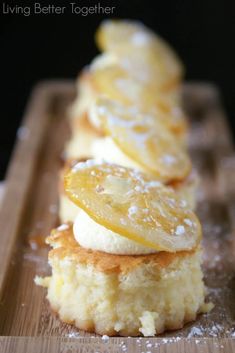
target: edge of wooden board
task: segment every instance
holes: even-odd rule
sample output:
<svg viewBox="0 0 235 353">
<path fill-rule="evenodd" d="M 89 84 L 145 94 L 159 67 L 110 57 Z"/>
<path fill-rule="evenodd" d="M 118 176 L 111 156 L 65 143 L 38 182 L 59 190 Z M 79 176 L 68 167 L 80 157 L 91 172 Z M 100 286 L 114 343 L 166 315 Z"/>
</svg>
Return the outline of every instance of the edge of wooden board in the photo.
<svg viewBox="0 0 235 353">
<path fill-rule="evenodd" d="M 113 338 L 105 341 L 101 338 L 79 338 L 45 337 L 0 337 L 0 352 L 9 353 L 32 353 L 30 352 L 39 353 L 49 352 L 54 353 L 109 353 L 113 352 L 120 353 L 152 353 L 156 352 L 167 353 L 207 353 L 211 352 L 216 353 L 231 353 L 235 352 L 235 341 L 233 338 L 225 339 L 211 338 L 171 339 L 152 338 L 150 339 L 144 338 L 140 339 L 134 338 Z"/>
<path fill-rule="evenodd" d="M 0 298 L 1 298 L 6 276 L 11 264 L 11 260 L 18 243 L 18 238 L 25 209 L 30 196 L 35 168 L 37 164 L 43 142 L 43 138 L 46 132 L 49 121 L 50 110 L 54 108 L 51 106 L 54 96 L 63 92 L 71 91 L 73 86 L 72 81 L 45 81 L 36 85 L 32 92 L 20 127 L 17 134 L 17 138 L 10 163 L 8 169 L 6 179 L 6 189 L 4 193 L 0 215 L 0 227 L 1 231 L 0 244 Z"/>
</svg>

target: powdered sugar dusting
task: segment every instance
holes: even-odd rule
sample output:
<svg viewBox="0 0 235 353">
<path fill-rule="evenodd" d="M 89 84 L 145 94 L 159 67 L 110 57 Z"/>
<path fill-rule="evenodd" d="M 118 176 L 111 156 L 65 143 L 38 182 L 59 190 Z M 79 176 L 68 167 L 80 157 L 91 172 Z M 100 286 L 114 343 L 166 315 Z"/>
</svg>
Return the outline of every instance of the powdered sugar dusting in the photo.
<svg viewBox="0 0 235 353">
<path fill-rule="evenodd" d="M 149 36 L 148 34 L 141 31 L 137 32 L 132 35 L 132 44 L 139 47 L 144 45 L 149 44 Z"/>
<path fill-rule="evenodd" d="M 62 231 L 70 229 L 69 228 L 68 224 L 63 224 L 58 227 L 57 228 L 58 231 Z"/>
<path fill-rule="evenodd" d="M 189 219 L 184 219 L 184 223 L 190 226 L 194 225 L 193 224 L 191 220 Z"/>
<path fill-rule="evenodd" d="M 134 206 L 132 206 L 128 209 L 128 213 L 130 216 L 137 213 L 138 211 L 138 207 L 133 205 Z"/>
<path fill-rule="evenodd" d="M 175 234 L 181 236 L 179 235 L 183 235 L 185 233 L 185 229 L 183 225 L 178 225 L 176 229 Z"/>
<path fill-rule="evenodd" d="M 161 159 L 162 159 L 162 162 L 168 165 L 175 164 L 177 161 L 175 157 L 171 155 L 167 154 L 169 155 L 163 155 Z"/>
</svg>

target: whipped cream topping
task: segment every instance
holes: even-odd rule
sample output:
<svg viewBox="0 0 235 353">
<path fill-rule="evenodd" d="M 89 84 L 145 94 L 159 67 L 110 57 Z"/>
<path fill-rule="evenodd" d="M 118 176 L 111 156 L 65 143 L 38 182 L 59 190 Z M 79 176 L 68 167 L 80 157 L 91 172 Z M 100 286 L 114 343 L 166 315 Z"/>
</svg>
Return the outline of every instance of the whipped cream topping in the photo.
<svg viewBox="0 0 235 353">
<path fill-rule="evenodd" d="M 133 168 L 144 172 L 144 168 L 123 153 L 116 143 L 115 143 L 111 137 L 107 136 L 103 138 L 97 138 L 93 143 L 91 147 L 91 151 L 94 158 L 105 158 L 105 162 L 113 163 L 121 165 L 125 167 Z"/>
<path fill-rule="evenodd" d="M 83 247 L 88 249 L 101 251 L 112 254 L 127 255 L 135 255 L 156 253 L 157 251 L 148 247 L 141 245 L 118 234 L 112 231 L 97 223 L 92 219 L 91 219 L 87 213 L 80 209 L 78 214 L 75 220 L 73 228 L 74 236 L 77 242 Z"/>
</svg>

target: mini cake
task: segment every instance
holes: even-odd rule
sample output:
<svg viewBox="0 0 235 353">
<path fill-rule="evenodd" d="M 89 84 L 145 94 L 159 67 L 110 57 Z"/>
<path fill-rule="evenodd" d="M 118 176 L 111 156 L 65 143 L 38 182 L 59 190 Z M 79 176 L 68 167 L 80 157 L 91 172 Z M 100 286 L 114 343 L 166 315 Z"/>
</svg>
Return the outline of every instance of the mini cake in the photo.
<svg viewBox="0 0 235 353">
<path fill-rule="evenodd" d="M 95 332 L 102 335 L 113 335 L 136 336 L 140 335 L 151 336 L 161 333 L 165 330 L 180 329 L 186 323 L 196 319 L 197 314 L 206 310 L 206 306 L 204 302 L 205 290 L 202 280 L 202 272 L 200 267 L 201 259 L 201 252 L 199 248 L 193 251 L 181 252 L 174 254 L 163 252 L 157 254 L 133 256 L 123 255 L 112 255 L 98 251 L 93 251 L 82 247 L 75 241 L 72 225 L 64 226 L 52 232 L 47 241 L 53 248 L 49 254 L 49 262 L 52 268 L 52 276 L 44 278 L 36 277 L 36 283 L 49 289 L 47 296 L 53 310 L 58 313 L 61 320 L 67 323 L 73 324 L 80 329 L 91 332 Z"/>
<path fill-rule="evenodd" d="M 175 88 L 166 93 L 162 92 L 156 92 L 155 88 L 151 86 L 150 87 L 130 76 L 129 72 L 122 69 L 117 62 L 108 64 L 103 54 L 92 62 L 89 68 L 84 71 L 78 80 L 78 93 L 77 98 L 74 102 L 70 110 L 70 121 L 72 129 L 76 129 L 77 121 L 84 112 L 87 113 L 92 105 L 98 97 L 103 96 L 119 102 L 126 105 L 134 105 L 145 111 L 155 115 L 158 118 L 165 121 L 168 127 L 182 142 L 186 142 L 187 132 L 187 123 L 186 118 L 181 106 L 180 91 L 180 87 Z M 89 116 L 91 124 L 96 128 L 100 128 L 96 121 Z M 104 65 L 96 65 L 100 60 L 102 63 L 104 59 Z"/>
<path fill-rule="evenodd" d="M 205 302 L 205 290 L 202 278 L 201 263 L 201 226 L 196 216 L 173 191 L 136 170 L 92 160 L 75 165 L 65 176 L 65 189 L 68 196 L 78 207 L 78 213 L 74 224 L 64 224 L 52 232 L 47 241 L 53 248 L 49 254 L 49 262 L 52 268 L 52 275 L 45 278 L 36 277 L 35 282 L 48 288 L 47 297 L 54 311 L 58 313 L 62 321 L 70 323 L 81 329 L 107 335 L 153 336 L 167 330 L 181 328 L 187 322 L 195 320 L 197 314 L 207 310 L 209 306 Z"/>
<path fill-rule="evenodd" d="M 125 106 L 119 102 L 104 98 L 99 98 L 93 106 L 91 112 L 95 119 L 99 121 L 101 127 L 104 132 L 105 136 L 94 141 L 94 145 L 91 147 L 92 157 L 97 158 L 103 158 L 107 161 L 130 167 L 136 168 L 152 175 L 166 183 L 173 181 L 182 181 L 190 174 L 191 168 L 191 163 L 188 155 L 184 147 L 179 142 L 167 127 L 165 122 L 151 114 L 141 110 L 135 106 Z"/>
<path fill-rule="evenodd" d="M 89 67 L 85 69 L 78 79 L 77 88 L 77 97 L 70 111 L 71 120 L 71 124 L 78 119 L 82 114 L 87 112 L 94 101 L 101 95 L 128 105 L 135 105 L 158 115 L 161 114 L 169 122 L 169 126 L 172 130 L 181 140 L 185 140 L 187 125 L 184 113 L 181 106 L 181 90 L 180 85 L 183 72 L 183 65 L 177 56 L 165 41 L 144 26 L 138 22 L 121 20 L 123 21 L 104 21 L 98 30 L 96 36 L 98 47 L 104 52 L 96 57 Z M 97 127 L 96 122 L 91 120 L 92 124 Z M 116 42 L 112 44 L 112 39 Z"/>
<path fill-rule="evenodd" d="M 103 134 L 93 129 L 87 120 L 86 113 L 78 122 L 78 127 L 76 137 L 71 139 L 66 148 L 66 155 L 69 155 L 73 159 L 81 159 L 76 156 L 84 157 L 84 154 L 93 158 L 105 159 L 108 162 L 113 162 L 125 166 L 135 168 L 151 175 L 152 178 L 159 180 L 169 185 L 173 185 L 174 189 L 187 201 L 190 208 L 195 208 L 195 196 L 197 184 L 195 177 L 191 177 L 191 163 L 185 149 L 181 144 L 169 130 L 165 122 L 151 114 L 143 112 L 134 106 L 127 107 L 120 103 L 104 98 L 99 98 L 89 111 L 90 120 L 95 120 Z M 60 193 L 60 218 L 62 222 L 69 221 L 73 221 L 76 214 L 76 207 L 68 199 L 62 190 Z"/>
</svg>

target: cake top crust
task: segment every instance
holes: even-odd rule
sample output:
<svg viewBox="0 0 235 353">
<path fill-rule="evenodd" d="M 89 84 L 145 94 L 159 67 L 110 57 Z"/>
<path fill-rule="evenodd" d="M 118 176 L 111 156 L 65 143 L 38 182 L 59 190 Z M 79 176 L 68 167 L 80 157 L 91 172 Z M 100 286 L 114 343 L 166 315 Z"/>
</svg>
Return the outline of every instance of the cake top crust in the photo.
<svg viewBox="0 0 235 353">
<path fill-rule="evenodd" d="M 161 270 L 173 264 L 177 270 L 177 260 L 181 260 L 183 257 L 190 256 L 199 250 L 200 246 L 190 251 L 182 251 L 175 253 L 171 253 L 163 251 L 154 254 L 144 255 L 114 255 L 98 251 L 94 251 L 81 247 L 74 238 L 73 231 L 73 227 L 72 223 L 66 223 L 55 229 L 51 232 L 50 236 L 46 238 L 46 243 L 51 245 L 53 248 L 49 253 L 49 260 L 55 259 L 59 260 L 63 260 L 64 258 L 68 258 L 76 264 L 90 265 L 100 272 L 109 273 L 118 273 L 126 274 L 139 266 L 151 264 L 155 270 Z"/>
</svg>

